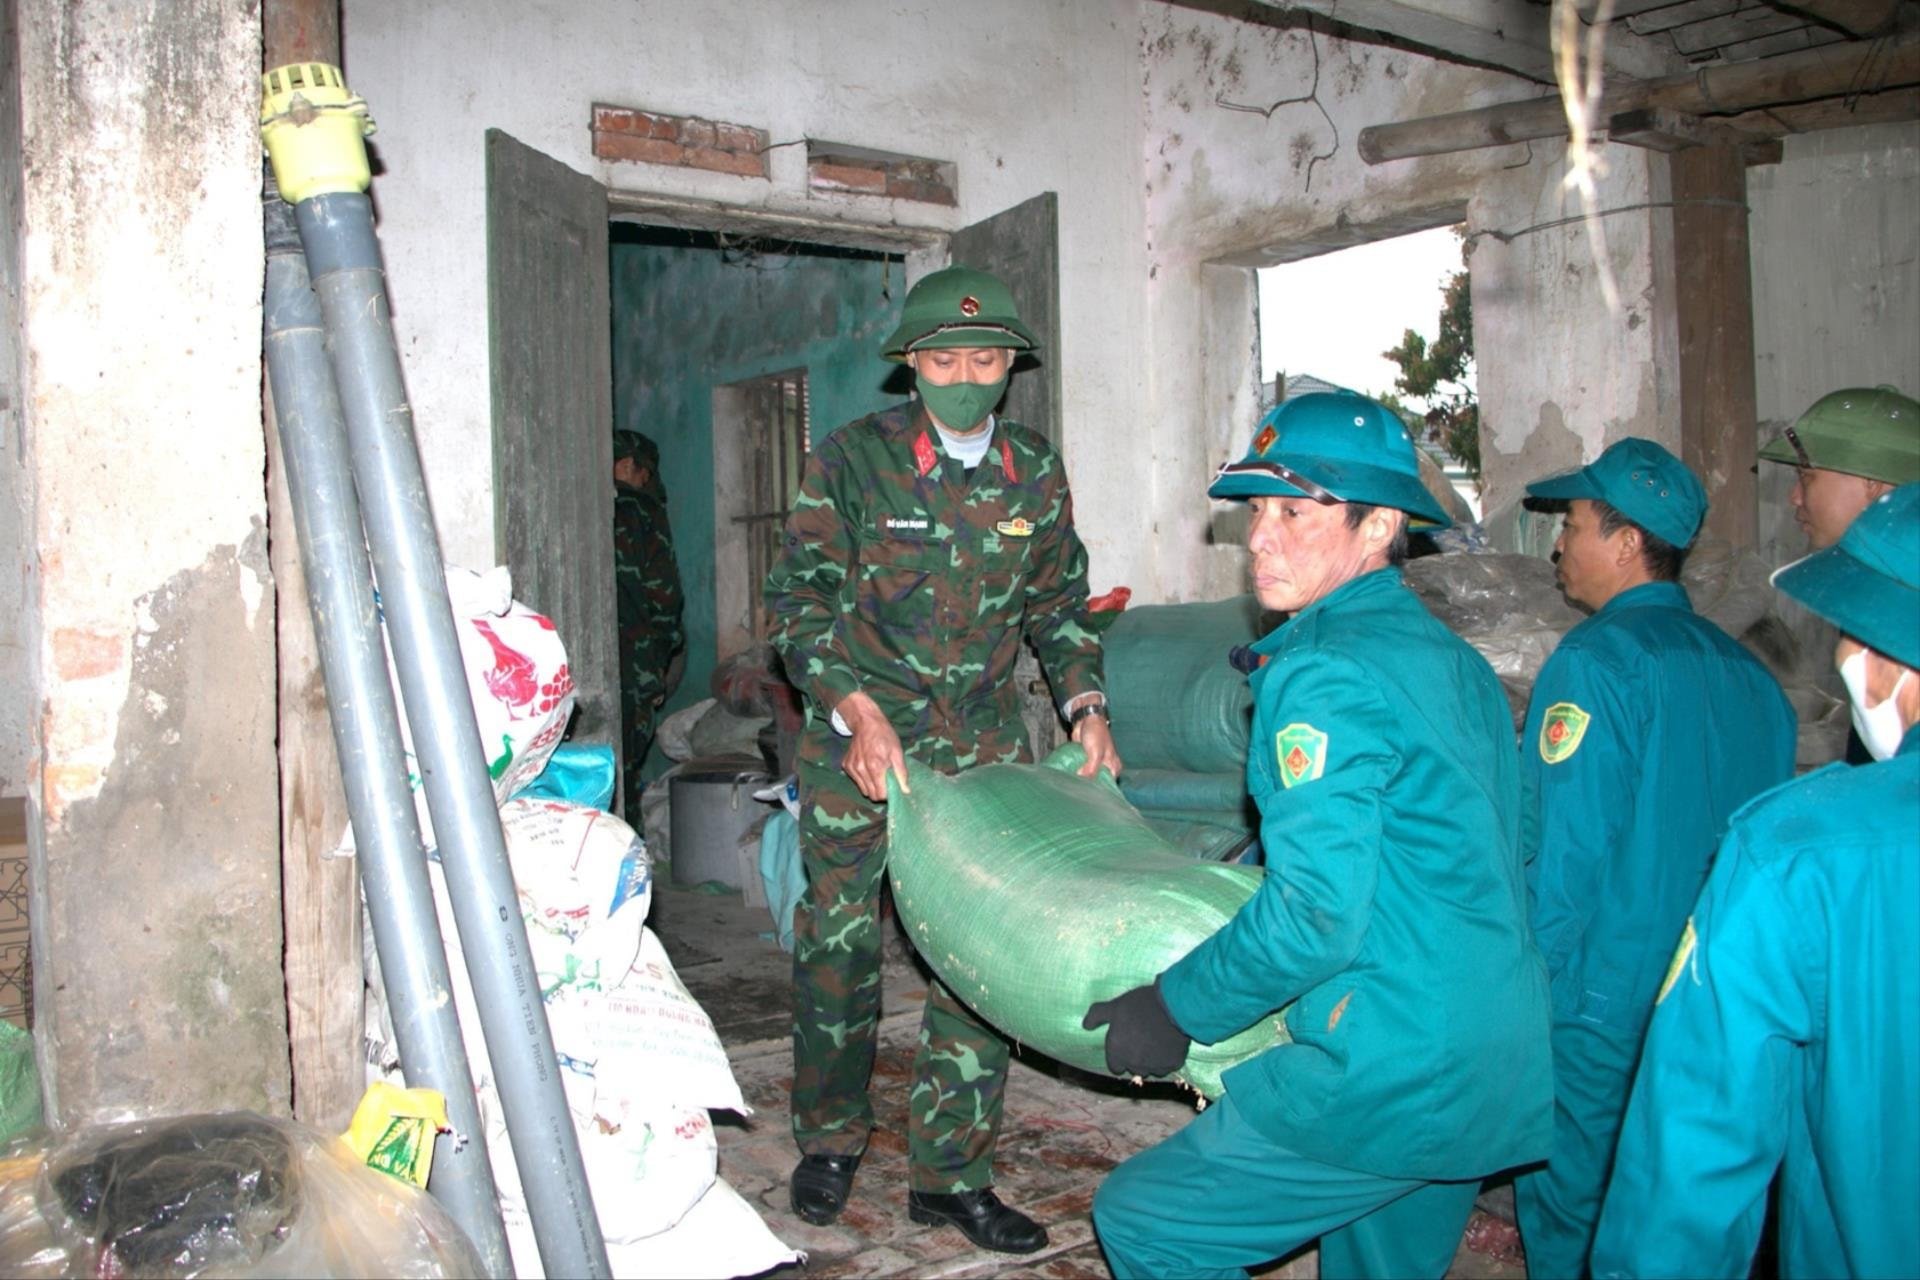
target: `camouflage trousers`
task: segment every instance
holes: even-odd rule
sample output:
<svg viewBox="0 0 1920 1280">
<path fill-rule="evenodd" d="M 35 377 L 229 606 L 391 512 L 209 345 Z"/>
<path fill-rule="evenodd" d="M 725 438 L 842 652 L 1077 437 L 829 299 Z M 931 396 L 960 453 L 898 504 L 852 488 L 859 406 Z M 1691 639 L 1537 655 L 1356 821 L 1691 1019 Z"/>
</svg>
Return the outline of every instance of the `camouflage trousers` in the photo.
<svg viewBox="0 0 1920 1280">
<path fill-rule="evenodd" d="M 800 749 L 800 847 L 810 885 L 796 907 L 794 923 L 794 1073 L 791 1097 L 793 1132 L 802 1154 L 863 1153 L 875 1120 L 868 1090 L 875 1059 L 881 996 L 880 892 L 885 860 L 885 810 L 867 801 L 838 765 L 843 742 L 822 750 L 816 724 Z M 1010 1053 L 1007 1041 L 981 1022 L 937 980 L 929 981 L 908 1103 L 908 1144 L 911 1190 L 943 1193 L 989 1187 Z M 1023 737 L 986 755 L 988 759 L 1030 759 Z"/>
<path fill-rule="evenodd" d="M 663 664 L 642 666 L 635 664 L 622 673 L 621 695 L 622 713 L 622 772 L 621 787 L 627 821 L 638 827 L 643 786 L 642 769 L 653 740 L 661 706 L 667 695 Z"/>
</svg>

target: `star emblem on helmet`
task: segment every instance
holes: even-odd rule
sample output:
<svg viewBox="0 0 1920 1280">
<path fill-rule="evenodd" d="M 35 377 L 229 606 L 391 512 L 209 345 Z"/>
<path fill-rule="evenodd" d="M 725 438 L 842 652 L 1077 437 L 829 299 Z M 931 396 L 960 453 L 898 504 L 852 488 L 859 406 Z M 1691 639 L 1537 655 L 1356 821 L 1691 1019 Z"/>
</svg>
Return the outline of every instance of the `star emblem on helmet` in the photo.
<svg viewBox="0 0 1920 1280">
<path fill-rule="evenodd" d="M 981 304 L 977 298 L 971 295 L 966 295 L 959 301 L 959 309 L 962 314 L 969 318 L 977 316 L 981 308 Z"/>
<path fill-rule="evenodd" d="M 1259 434 L 1254 441 L 1253 450 L 1254 454 L 1264 454 L 1277 437 L 1277 433 L 1270 423 Z"/>
</svg>

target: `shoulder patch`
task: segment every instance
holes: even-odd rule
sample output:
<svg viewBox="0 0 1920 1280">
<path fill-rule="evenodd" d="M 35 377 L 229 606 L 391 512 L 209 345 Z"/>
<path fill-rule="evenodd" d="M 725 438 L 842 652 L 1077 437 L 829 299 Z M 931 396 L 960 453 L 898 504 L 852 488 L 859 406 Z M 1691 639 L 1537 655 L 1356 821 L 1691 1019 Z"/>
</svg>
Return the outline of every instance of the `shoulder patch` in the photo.
<svg viewBox="0 0 1920 1280">
<path fill-rule="evenodd" d="M 1656 999 L 1656 1006 L 1666 999 L 1693 955 L 1696 947 L 1697 936 L 1691 915 L 1687 921 L 1678 945 L 1673 955 Z"/>
<path fill-rule="evenodd" d="M 1276 754 L 1278 770 L 1283 787 L 1289 789 L 1298 784 L 1320 778 L 1324 769 L 1328 735 L 1305 723 L 1292 723 L 1276 733 Z"/>
<path fill-rule="evenodd" d="M 1540 757 L 1550 765 L 1559 763 L 1571 757 L 1578 749 L 1592 716 L 1571 702 L 1559 702 L 1548 707 L 1543 715 L 1538 744 Z"/>
</svg>

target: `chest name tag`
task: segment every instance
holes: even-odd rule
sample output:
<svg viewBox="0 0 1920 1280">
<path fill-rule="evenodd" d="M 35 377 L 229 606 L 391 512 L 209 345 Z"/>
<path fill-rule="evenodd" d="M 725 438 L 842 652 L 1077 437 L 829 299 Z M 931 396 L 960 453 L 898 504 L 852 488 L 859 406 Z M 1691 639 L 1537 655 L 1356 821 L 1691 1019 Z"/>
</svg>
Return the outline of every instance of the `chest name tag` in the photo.
<svg viewBox="0 0 1920 1280">
<path fill-rule="evenodd" d="M 1276 752 L 1278 771 L 1283 788 L 1290 789 L 1298 784 L 1320 778 L 1324 770 L 1328 735 L 1304 723 L 1293 723 L 1276 733 Z"/>
<path fill-rule="evenodd" d="M 889 534 L 906 533 L 926 533 L 931 527 L 931 521 L 924 517 L 909 517 L 883 516 L 881 522 L 882 526 Z"/>
<path fill-rule="evenodd" d="M 1549 765 L 1557 764 L 1571 757 L 1581 744 L 1592 716 L 1571 702 L 1559 702 L 1548 707 L 1543 716 L 1538 745 L 1539 755 Z"/>
<path fill-rule="evenodd" d="M 995 526 L 998 532 L 1005 536 L 1017 538 L 1027 538 L 1033 536 L 1036 527 L 1024 517 L 1017 517 L 1013 519 L 999 522 Z"/>
</svg>

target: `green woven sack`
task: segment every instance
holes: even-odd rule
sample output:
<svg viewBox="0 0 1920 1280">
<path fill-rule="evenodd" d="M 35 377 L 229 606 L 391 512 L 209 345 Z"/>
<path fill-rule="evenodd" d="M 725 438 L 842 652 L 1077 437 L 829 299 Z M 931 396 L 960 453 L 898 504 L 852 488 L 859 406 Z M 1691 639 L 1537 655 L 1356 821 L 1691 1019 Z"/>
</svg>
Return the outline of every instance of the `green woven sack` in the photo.
<svg viewBox="0 0 1920 1280">
<path fill-rule="evenodd" d="M 1261 613 L 1256 598 L 1246 595 L 1222 601 L 1136 607 L 1124 610 L 1101 642 L 1107 692 L 1112 705 L 1114 743 L 1129 768 L 1244 775 L 1253 699 L 1246 675 L 1229 665 L 1231 648 L 1251 643 L 1260 636 Z"/>
<path fill-rule="evenodd" d="M 1041 765 L 991 765 L 946 777 L 909 760 L 909 795 L 889 779 L 888 864 L 898 914 L 923 957 L 950 990 L 1008 1038 L 1083 1070 L 1105 1075 L 1104 1031 L 1085 1031 L 1080 1022 L 1090 1004 L 1147 983 L 1222 926 L 1256 891 L 1264 873 L 1258 868 L 1195 861 L 1168 844 L 1125 800 L 1108 774 L 1085 780 L 1074 774 L 1086 757 L 1070 742 Z M 1211 1099 L 1220 1096 L 1222 1071 L 1286 1039 L 1276 1014 L 1216 1045 L 1194 1047 L 1175 1078 Z"/>
</svg>

